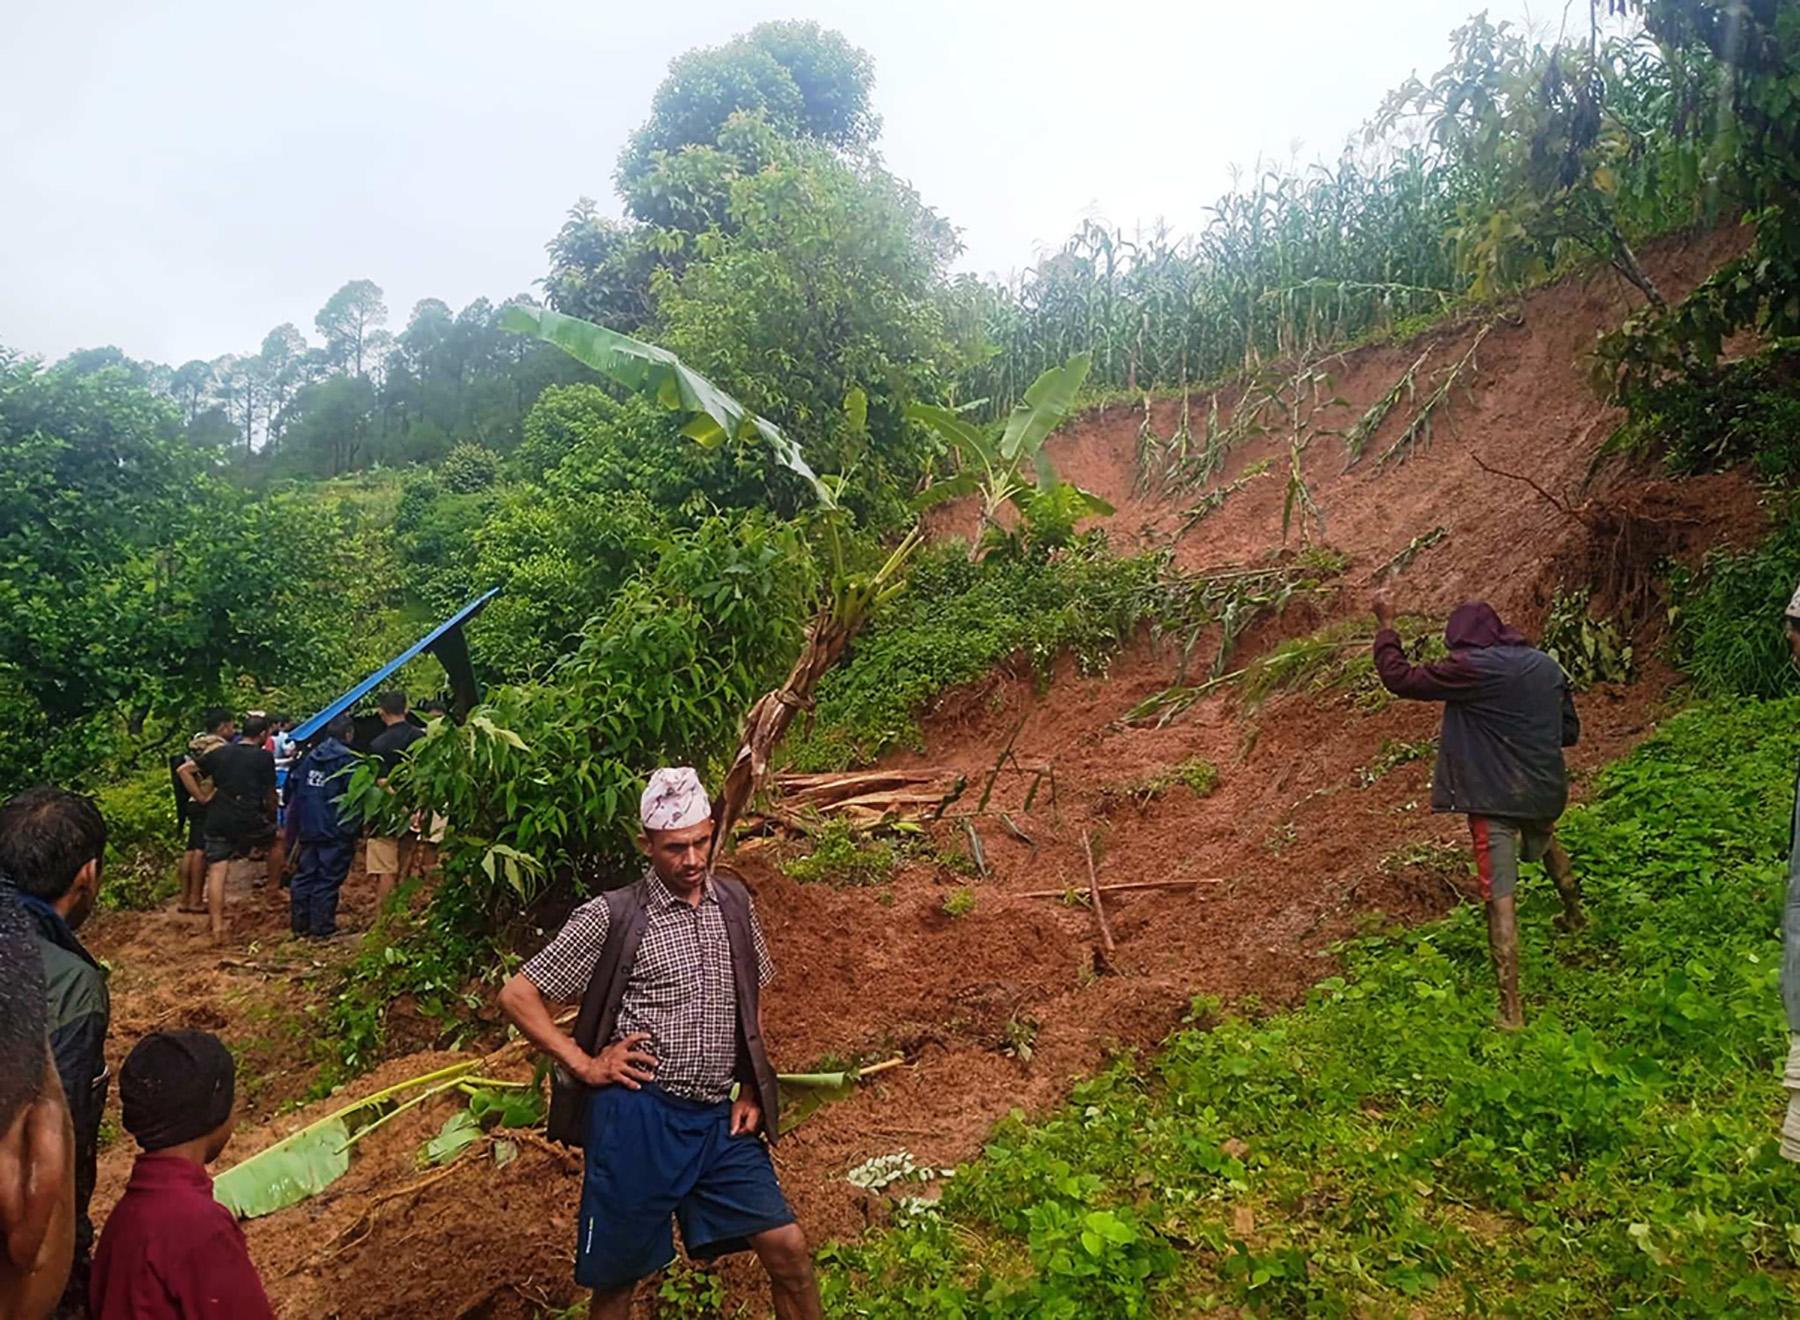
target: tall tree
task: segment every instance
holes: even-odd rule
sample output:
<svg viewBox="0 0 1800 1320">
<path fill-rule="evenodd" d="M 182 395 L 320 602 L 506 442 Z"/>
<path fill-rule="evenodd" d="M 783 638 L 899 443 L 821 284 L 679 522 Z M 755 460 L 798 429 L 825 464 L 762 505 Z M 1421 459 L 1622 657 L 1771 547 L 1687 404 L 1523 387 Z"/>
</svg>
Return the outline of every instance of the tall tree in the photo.
<svg viewBox="0 0 1800 1320">
<path fill-rule="evenodd" d="M 259 356 L 268 393 L 267 428 L 271 442 L 278 440 L 283 423 L 282 415 L 291 396 L 302 383 L 302 367 L 308 347 L 305 336 L 290 321 L 273 329 L 263 339 Z"/>
<path fill-rule="evenodd" d="M 873 59 L 837 32 L 810 21 L 765 22 L 720 47 L 692 49 L 671 62 L 669 73 L 654 95 L 649 119 L 627 140 L 615 174 L 629 211 L 640 219 L 666 225 L 676 218 L 669 214 L 669 193 L 656 185 L 657 166 L 689 149 L 716 147 L 728 123 L 740 113 L 758 116 L 782 137 L 811 139 L 836 150 L 857 151 L 873 143 L 881 122 L 870 106 Z"/>
<path fill-rule="evenodd" d="M 176 369 L 171 380 L 170 393 L 182 410 L 182 419 L 185 426 L 192 427 L 202 411 L 202 404 L 211 397 L 213 386 L 213 368 L 211 363 L 194 358 Z"/>
<path fill-rule="evenodd" d="M 371 331 L 385 323 L 388 313 L 381 288 L 367 279 L 349 281 L 330 297 L 315 317 L 315 326 L 325 338 L 327 350 L 336 362 L 349 365 L 354 376 L 363 376 L 367 339 Z"/>
</svg>

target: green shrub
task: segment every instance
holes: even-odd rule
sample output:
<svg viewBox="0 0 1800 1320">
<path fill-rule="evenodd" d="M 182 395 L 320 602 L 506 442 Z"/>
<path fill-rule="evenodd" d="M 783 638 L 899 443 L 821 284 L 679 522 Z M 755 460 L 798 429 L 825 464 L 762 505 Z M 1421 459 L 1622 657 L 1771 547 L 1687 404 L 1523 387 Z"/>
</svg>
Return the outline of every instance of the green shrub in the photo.
<svg viewBox="0 0 1800 1320">
<path fill-rule="evenodd" d="M 945 899 L 941 906 L 942 913 L 953 919 L 959 918 L 975 910 L 978 900 L 974 890 L 967 886 L 962 886 L 952 891 Z"/>
<path fill-rule="evenodd" d="M 1726 366 L 1711 381 L 1697 376 L 1675 376 L 1647 390 L 1633 402 L 1632 415 L 1607 444 L 1605 452 L 1660 453 L 1671 470 L 1684 474 L 1728 469 L 1749 461 L 1765 480 L 1789 485 L 1800 470 L 1800 346 L 1785 340 L 1771 349 Z"/>
<path fill-rule="evenodd" d="M 1598 683 L 1629 683 L 1634 673 L 1634 649 L 1614 619 L 1591 616 L 1588 591 L 1565 592 L 1559 589 L 1554 595 L 1540 645 L 1542 649 L 1556 659 L 1578 692 Z"/>
<path fill-rule="evenodd" d="M 1676 567 L 1670 574 L 1674 657 L 1702 695 L 1738 694 L 1771 697 L 1790 690 L 1793 672 L 1781 623 L 1786 606 L 1800 580 L 1800 500 L 1795 500 L 1777 517 L 1775 530 L 1761 544 L 1749 550 L 1719 550 L 1708 555 L 1697 573 Z"/>
<path fill-rule="evenodd" d="M 438 476 L 446 490 L 455 494 L 469 494 L 484 490 L 494 485 L 500 474 L 500 460 L 497 454 L 477 444 L 464 441 L 453 446 L 438 465 Z"/>
<path fill-rule="evenodd" d="M 938 547 L 919 557 L 904 591 L 853 644 L 849 655 L 820 685 L 815 727 L 791 748 L 792 763 L 803 769 L 830 770 L 867 762 L 898 745 L 920 746 L 922 736 L 915 717 L 930 701 L 955 686 L 979 679 L 1013 656 L 1021 657 L 1043 676 L 1060 653 L 1071 652 L 1084 673 L 1099 672 L 1139 623 L 1154 616 L 1164 601 L 1158 586 L 1165 562 L 1159 555 L 1116 560 L 1107 555 L 1104 539 L 1088 535 L 1058 557 L 1041 563 L 1001 558 L 974 564 L 957 542 Z"/>
<path fill-rule="evenodd" d="M 839 817 L 827 820 L 814 836 L 812 850 L 808 855 L 785 864 L 782 870 L 791 877 L 804 882 L 822 882 L 840 886 L 881 884 L 892 878 L 895 865 L 894 849 L 885 843 L 873 842 L 866 845 L 856 828 L 847 820 Z"/>
<path fill-rule="evenodd" d="M 178 887 L 176 867 L 186 843 L 177 826 L 168 766 L 159 764 L 146 767 L 102 787 L 95 796 L 109 830 L 101 899 L 108 907 L 138 910 L 155 907 L 172 895 Z"/>
</svg>

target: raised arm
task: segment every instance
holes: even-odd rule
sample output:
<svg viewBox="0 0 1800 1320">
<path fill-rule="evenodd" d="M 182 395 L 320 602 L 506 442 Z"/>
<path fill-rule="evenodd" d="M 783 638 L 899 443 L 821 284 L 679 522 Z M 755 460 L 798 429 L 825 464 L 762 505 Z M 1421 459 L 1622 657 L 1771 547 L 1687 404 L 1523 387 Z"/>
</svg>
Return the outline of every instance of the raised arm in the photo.
<svg viewBox="0 0 1800 1320">
<path fill-rule="evenodd" d="M 1400 638 L 1393 626 L 1396 610 L 1390 593 L 1384 590 L 1376 594 L 1372 605 L 1378 627 L 1374 643 L 1374 662 L 1377 673 L 1387 690 L 1399 697 L 1417 700 L 1446 701 L 1472 696 L 1479 685 L 1479 675 L 1455 652 L 1442 660 L 1420 665 L 1412 665 L 1407 658 Z"/>
</svg>

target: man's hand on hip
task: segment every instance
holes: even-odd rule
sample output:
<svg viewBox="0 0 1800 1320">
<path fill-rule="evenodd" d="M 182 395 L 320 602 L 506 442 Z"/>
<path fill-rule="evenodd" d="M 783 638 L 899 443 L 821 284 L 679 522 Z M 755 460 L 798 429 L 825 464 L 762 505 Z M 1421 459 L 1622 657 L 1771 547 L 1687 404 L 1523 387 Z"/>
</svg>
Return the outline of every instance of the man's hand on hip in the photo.
<svg viewBox="0 0 1800 1320">
<path fill-rule="evenodd" d="M 571 1068 L 581 1080 L 591 1086 L 620 1084 L 630 1089 L 640 1089 L 642 1083 L 652 1081 L 659 1061 L 644 1045 L 651 1039 L 650 1034 L 641 1032 L 628 1035 L 608 1046 L 596 1056 L 587 1056 L 585 1063 Z"/>
<path fill-rule="evenodd" d="M 756 1133 L 762 1127 L 762 1113 L 758 1103 L 745 1089 L 733 1103 L 730 1114 L 730 1135 L 734 1137 Z"/>
</svg>

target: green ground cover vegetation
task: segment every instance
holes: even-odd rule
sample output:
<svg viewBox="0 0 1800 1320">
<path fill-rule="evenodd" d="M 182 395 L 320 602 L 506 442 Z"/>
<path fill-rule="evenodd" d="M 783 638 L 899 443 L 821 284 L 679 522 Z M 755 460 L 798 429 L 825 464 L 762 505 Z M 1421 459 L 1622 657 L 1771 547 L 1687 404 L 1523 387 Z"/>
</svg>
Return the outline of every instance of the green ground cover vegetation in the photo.
<svg viewBox="0 0 1800 1320">
<path fill-rule="evenodd" d="M 1344 947 L 1342 972 L 1318 984 L 1301 1007 L 1257 1019 L 1196 1002 L 1192 1024 L 1150 1057 L 1124 1060 L 1078 1088 L 1060 1112 L 1002 1123 L 981 1156 L 944 1183 L 941 1199 L 897 1207 L 898 1227 L 825 1250 L 829 1313 L 846 1316 L 1175 1316 L 1226 1305 L 1265 1315 L 1473 1314 L 1584 1315 L 1627 1313 L 1774 1316 L 1800 1303 L 1800 1183 L 1776 1152 L 1786 1031 L 1776 986 L 1795 764 L 1800 758 L 1800 698 L 1720 700 L 1683 713 L 1597 781 L 1593 801 L 1568 815 L 1562 832 L 1588 895 L 1591 926 L 1574 937 L 1554 931 L 1555 894 L 1540 874 L 1526 880 L 1521 910 L 1528 1025 L 1515 1035 L 1494 1030 L 1492 977 L 1478 904 L 1419 929 L 1377 931 Z"/>
</svg>

